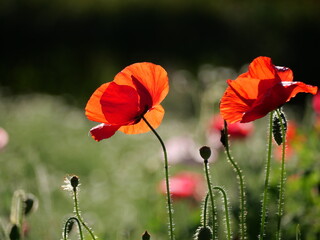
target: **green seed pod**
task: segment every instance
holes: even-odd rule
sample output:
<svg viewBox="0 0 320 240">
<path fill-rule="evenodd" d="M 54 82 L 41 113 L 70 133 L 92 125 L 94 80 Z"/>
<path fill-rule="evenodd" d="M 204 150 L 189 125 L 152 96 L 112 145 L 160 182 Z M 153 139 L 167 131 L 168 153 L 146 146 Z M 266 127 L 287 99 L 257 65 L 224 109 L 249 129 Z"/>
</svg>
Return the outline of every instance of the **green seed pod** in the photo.
<svg viewBox="0 0 320 240">
<path fill-rule="evenodd" d="M 203 226 L 198 228 L 194 239 L 197 240 L 211 240 L 213 239 L 213 235 L 212 230 L 210 227 L 206 226 L 206 227 Z"/>
</svg>

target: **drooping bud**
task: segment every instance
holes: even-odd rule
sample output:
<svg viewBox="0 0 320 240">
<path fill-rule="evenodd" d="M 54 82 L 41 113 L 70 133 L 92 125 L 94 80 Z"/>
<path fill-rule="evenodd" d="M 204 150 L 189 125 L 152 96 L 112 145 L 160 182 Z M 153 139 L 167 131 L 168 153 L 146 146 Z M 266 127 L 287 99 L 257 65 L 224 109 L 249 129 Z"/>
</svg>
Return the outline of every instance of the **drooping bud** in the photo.
<svg viewBox="0 0 320 240">
<path fill-rule="evenodd" d="M 69 218 L 68 220 L 67 229 L 66 230 L 67 234 L 70 234 L 73 229 L 75 224 L 75 220 L 72 219 L 74 218 Z"/>
<path fill-rule="evenodd" d="M 278 112 L 274 112 L 273 115 L 273 123 L 272 127 L 273 137 L 277 144 L 280 145 L 281 145 L 286 134 L 287 128 L 287 122 L 286 118 L 284 114 L 281 110 L 279 110 L 280 114 L 280 118 L 277 113 Z M 284 137 L 282 134 L 282 126 L 283 124 L 284 132 Z"/>
<path fill-rule="evenodd" d="M 209 159 L 211 155 L 211 151 L 210 147 L 206 146 L 202 146 L 204 147 L 201 147 L 199 151 L 201 156 L 204 160 L 208 160 Z"/>
<path fill-rule="evenodd" d="M 25 204 L 24 213 L 26 216 L 32 212 L 36 210 L 37 210 L 38 206 L 38 199 L 32 194 L 28 193 L 26 196 L 25 200 L 24 201 Z"/>
</svg>

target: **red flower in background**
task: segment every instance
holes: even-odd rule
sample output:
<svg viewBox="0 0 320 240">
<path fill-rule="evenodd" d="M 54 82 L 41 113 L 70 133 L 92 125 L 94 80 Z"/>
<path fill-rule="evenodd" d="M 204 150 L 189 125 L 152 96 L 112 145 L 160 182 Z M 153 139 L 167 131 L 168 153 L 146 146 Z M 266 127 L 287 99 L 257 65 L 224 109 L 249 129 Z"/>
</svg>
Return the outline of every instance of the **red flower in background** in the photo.
<svg viewBox="0 0 320 240">
<path fill-rule="evenodd" d="M 227 80 L 228 86 L 221 100 L 220 107 L 220 112 L 223 118 L 229 123 L 241 122 L 242 123 L 253 121 L 263 117 L 270 112 L 280 107 L 287 102 L 298 93 L 303 92 L 316 94 L 317 90 L 317 87 L 298 82 L 293 82 L 293 73 L 288 67 L 281 67 L 273 65 L 271 59 L 267 57 L 258 57 L 250 64 L 248 72 L 239 75 L 237 79 L 233 80 Z"/>
<path fill-rule="evenodd" d="M 85 112 L 87 118 L 93 121 L 100 122 L 101 124 L 91 129 L 90 132 L 93 138 L 97 141 L 108 138 L 114 135 L 117 129 L 127 134 L 135 134 L 148 132 L 150 129 L 145 122 L 140 120 L 144 117 L 151 124 L 153 128 L 157 128 L 160 124 L 164 115 L 164 109 L 160 104 L 167 94 L 169 89 L 167 73 L 161 66 L 145 62 L 143 63 L 136 63 L 129 66 L 116 75 L 113 81 L 101 85 L 93 94 L 86 105 Z"/>
<path fill-rule="evenodd" d="M 204 180 L 201 174 L 186 171 L 177 174 L 174 176 L 170 177 L 170 192 L 171 196 L 175 199 L 190 198 L 194 199 L 198 201 L 201 201 L 205 194 L 205 187 Z M 164 180 L 160 184 L 160 191 L 162 194 L 166 194 L 166 184 Z"/>
<path fill-rule="evenodd" d="M 287 160 L 291 158 L 295 153 L 296 147 L 301 147 L 301 142 L 302 144 L 305 140 L 303 136 L 298 134 L 297 131 L 297 125 L 296 123 L 292 121 L 288 121 L 287 123 L 286 140 L 286 150 L 285 148 L 286 154 L 286 158 Z M 275 159 L 281 161 L 282 157 L 282 146 L 278 145 L 275 148 Z"/>
<path fill-rule="evenodd" d="M 251 134 L 253 130 L 253 123 L 249 122 L 250 123 L 241 123 L 238 122 L 234 123 L 228 124 L 228 134 L 230 134 L 230 137 L 236 139 L 244 138 Z M 221 129 L 222 131 L 224 127 L 224 122 L 223 118 L 219 115 L 217 115 L 213 117 L 210 125 L 210 131 L 218 131 L 220 136 Z"/>
</svg>

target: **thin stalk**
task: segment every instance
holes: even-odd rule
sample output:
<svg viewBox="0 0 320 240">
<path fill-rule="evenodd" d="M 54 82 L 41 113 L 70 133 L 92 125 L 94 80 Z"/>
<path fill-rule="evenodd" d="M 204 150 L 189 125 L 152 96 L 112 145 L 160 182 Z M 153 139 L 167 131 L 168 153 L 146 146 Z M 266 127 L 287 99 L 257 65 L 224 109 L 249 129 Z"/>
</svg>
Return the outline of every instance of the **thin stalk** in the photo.
<svg viewBox="0 0 320 240">
<path fill-rule="evenodd" d="M 276 112 L 280 121 L 282 136 L 282 151 L 281 168 L 280 183 L 280 187 L 278 203 L 278 217 L 277 226 L 276 239 L 280 240 L 281 238 L 281 222 L 283 213 L 284 197 L 285 174 L 285 158 L 286 138 L 286 133 L 282 117 L 281 116 L 281 112 L 280 114 L 279 109 L 277 109 Z"/>
<path fill-rule="evenodd" d="M 233 167 L 237 175 L 239 180 L 240 196 L 240 217 L 239 215 L 240 222 L 240 239 L 243 240 L 247 239 L 247 235 L 246 230 L 247 229 L 246 224 L 246 215 L 247 213 L 245 203 L 246 203 L 244 185 L 244 181 L 243 176 L 237 162 L 234 161 L 230 153 L 229 143 L 228 130 L 227 124 L 225 120 L 224 123 L 224 136 L 225 146 L 227 157 L 229 161 Z"/>
<path fill-rule="evenodd" d="M 165 178 L 166 184 L 167 202 L 169 222 L 169 235 L 171 240 L 173 240 L 175 239 L 174 232 L 173 213 L 172 204 L 170 193 L 169 177 L 168 162 L 167 153 L 165 145 L 163 141 L 159 135 L 151 125 L 146 119 L 143 115 L 142 117 L 142 121 L 143 119 L 144 121 L 155 135 L 159 141 L 162 147 L 164 155 L 164 160 Z"/>
<path fill-rule="evenodd" d="M 272 139 L 273 119 L 273 112 L 274 111 L 270 112 L 269 128 L 268 143 L 267 158 L 265 170 L 265 180 L 263 196 L 262 206 L 260 231 L 259 240 L 263 240 L 264 238 L 265 224 L 267 212 L 268 193 L 269 189 L 270 168 L 270 167 L 272 148 Z"/>
<path fill-rule="evenodd" d="M 216 239 L 217 231 L 216 214 L 214 200 L 213 194 L 211 181 L 209 173 L 208 159 L 204 159 L 205 173 L 208 187 L 210 199 L 212 211 L 212 216 L 213 234 L 213 238 L 211 239 Z"/>
<path fill-rule="evenodd" d="M 216 186 L 212 188 L 215 190 L 217 190 L 221 192 L 223 197 L 224 203 L 226 223 L 227 240 L 231 240 L 232 236 L 231 235 L 230 218 L 229 213 L 228 202 L 226 193 L 223 188 L 219 187 L 220 186 Z"/>
<path fill-rule="evenodd" d="M 82 218 L 80 214 L 79 206 L 78 205 L 77 192 L 76 187 L 73 188 L 74 204 L 74 210 L 78 219 L 80 222 L 89 233 L 92 239 L 95 240 L 96 240 L 96 238 L 93 233 L 92 231 L 86 224 Z"/>
<path fill-rule="evenodd" d="M 79 218 L 74 217 L 70 217 L 66 222 L 65 224 L 64 231 L 64 240 L 67 240 L 67 230 L 69 222 L 72 221 L 72 220 L 77 222 L 79 231 L 80 240 L 83 240 L 83 235 L 81 225 L 78 219 Z"/>
<path fill-rule="evenodd" d="M 209 193 L 207 193 L 204 201 L 203 216 L 203 226 L 206 227 L 207 225 L 207 209 L 208 203 Z"/>
</svg>

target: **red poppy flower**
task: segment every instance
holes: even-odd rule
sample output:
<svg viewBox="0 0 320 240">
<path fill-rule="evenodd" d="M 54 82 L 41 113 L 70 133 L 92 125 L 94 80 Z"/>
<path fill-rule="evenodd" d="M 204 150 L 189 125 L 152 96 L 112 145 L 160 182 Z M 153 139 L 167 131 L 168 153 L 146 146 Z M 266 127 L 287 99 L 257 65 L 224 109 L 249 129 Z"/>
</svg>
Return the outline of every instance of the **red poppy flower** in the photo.
<svg viewBox="0 0 320 240">
<path fill-rule="evenodd" d="M 93 94 L 86 105 L 85 112 L 88 119 L 94 121 L 102 123 L 89 131 L 93 138 L 97 141 L 108 138 L 114 135 L 117 129 L 127 134 L 135 134 L 148 132 L 150 129 L 144 121 L 141 121 L 142 117 L 146 118 L 153 128 L 157 128 L 160 124 L 164 115 L 164 109 L 160 104 L 167 94 L 169 89 L 167 73 L 161 66 L 146 62 L 142 63 L 136 63 L 129 66 L 116 75 L 113 81 L 101 85 Z"/>
<path fill-rule="evenodd" d="M 316 94 L 317 90 L 317 87 L 298 82 L 293 82 L 293 73 L 289 68 L 285 67 L 274 66 L 270 58 L 266 57 L 258 57 L 250 64 L 248 72 L 241 74 L 236 80 L 227 80 L 228 86 L 221 100 L 220 107 L 220 111 L 223 118 L 229 123 L 241 122 L 243 123 L 253 121 L 263 117 L 270 112 L 280 107 L 294 97 L 298 93 L 302 92 Z"/>
</svg>

